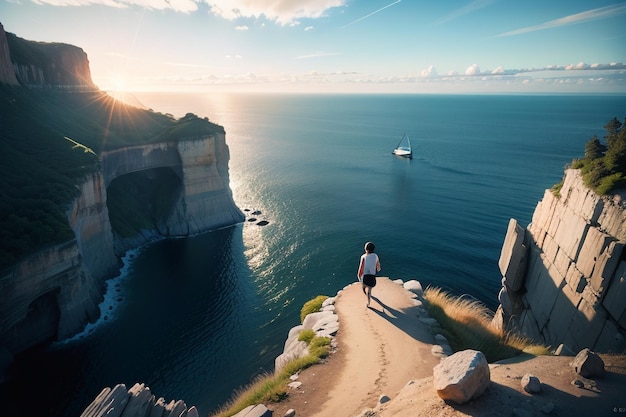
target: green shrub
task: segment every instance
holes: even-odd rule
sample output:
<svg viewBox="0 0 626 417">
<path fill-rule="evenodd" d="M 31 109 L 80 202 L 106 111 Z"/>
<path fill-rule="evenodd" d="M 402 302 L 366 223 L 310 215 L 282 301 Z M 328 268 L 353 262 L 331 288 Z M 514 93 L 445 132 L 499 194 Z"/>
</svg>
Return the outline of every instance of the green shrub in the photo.
<svg viewBox="0 0 626 417">
<path fill-rule="evenodd" d="M 574 160 L 572 164 L 572 168 L 581 170 L 581 174 L 585 185 L 600 195 L 607 195 L 616 189 L 626 185 L 626 129 L 623 124 L 614 117 L 608 124 L 604 126 L 607 131 L 606 139 L 607 145 L 602 145 L 596 135 L 585 144 L 585 158 Z M 558 196 L 560 189 L 556 185 L 552 190 L 554 194 Z"/>
<path fill-rule="evenodd" d="M 298 338 L 299 341 L 303 341 L 309 343 L 311 342 L 316 335 L 315 331 L 314 331 L 310 329 L 305 329 L 300 332 Z"/>
<path fill-rule="evenodd" d="M 320 295 L 313 299 L 306 302 L 303 306 L 301 310 L 300 317 L 301 323 L 303 322 L 305 317 L 309 314 L 314 312 L 318 312 L 321 308 L 324 301 L 330 297 L 326 296 Z"/>
<path fill-rule="evenodd" d="M 290 376 L 298 372 L 321 362 L 321 360 L 329 355 L 331 338 L 317 336 L 313 330 L 305 329 L 300 332 L 298 340 L 308 342 L 309 354 L 303 357 L 292 360 L 285 364 L 280 373 L 272 375 L 265 375 L 258 378 L 251 384 L 243 389 L 237 391 L 233 400 L 228 403 L 217 413 L 212 415 L 212 417 L 227 417 L 232 416 L 247 407 L 251 405 L 267 402 L 280 402 L 288 397 L 287 386 Z M 327 297 L 319 296 L 315 299 L 310 301 L 306 304 L 321 304 Z M 315 301 L 321 297 L 321 301 Z"/>
</svg>

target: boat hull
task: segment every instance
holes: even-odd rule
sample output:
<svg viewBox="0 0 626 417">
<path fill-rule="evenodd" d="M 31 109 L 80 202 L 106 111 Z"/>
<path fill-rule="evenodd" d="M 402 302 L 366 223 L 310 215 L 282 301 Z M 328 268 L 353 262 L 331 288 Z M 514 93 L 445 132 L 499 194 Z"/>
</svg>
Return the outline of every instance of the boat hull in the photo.
<svg viewBox="0 0 626 417">
<path fill-rule="evenodd" d="M 393 153 L 394 155 L 404 157 L 410 158 L 412 157 L 412 153 L 411 151 L 401 150 L 394 150 Z"/>
</svg>

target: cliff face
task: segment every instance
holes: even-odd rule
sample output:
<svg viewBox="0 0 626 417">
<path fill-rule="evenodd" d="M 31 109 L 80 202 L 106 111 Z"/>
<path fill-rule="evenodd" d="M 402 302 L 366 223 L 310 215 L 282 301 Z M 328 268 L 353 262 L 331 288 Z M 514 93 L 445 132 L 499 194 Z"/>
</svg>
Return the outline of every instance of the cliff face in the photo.
<svg viewBox="0 0 626 417">
<path fill-rule="evenodd" d="M 79 48 L 69 45 L 30 42 L 5 33 L 0 25 L 0 83 L 17 87 L 3 89 L 11 99 L 3 100 L 3 110 L 17 121 L 13 124 L 0 124 L 0 145 L 14 164 L 4 164 L 3 176 L 50 185 L 44 191 L 31 194 L 12 184 L 14 206 L 2 205 L 8 214 L 22 207 L 33 208 L 36 215 L 19 217 L 22 222 L 37 225 L 39 204 L 51 204 L 45 191 L 60 194 L 54 186 L 61 182 L 68 187 L 61 189 L 70 201 L 77 186 L 79 196 L 66 204 L 64 199 L 54 207 L 63 223 L 63 213 L 72 232 L 45 224 L 38 229 L 51 230 L 54 238 L 30 247 L 14 258 L 20 260 L 0 271 L 0 383 L 4 379 L 3 370 L 17 353 L 51 340 L 66 338 L 82 330 L 87 323 L 97 319 L 105 280 L 113 276 L 119 268 L 119 256 L 128 250 L 156 238 L 194 234 L 232 225 L 244 220 L 244 216 L 234 203 L 229 186 L 228 165 L 229 153 L 222 127 L 192 115 L 177 121 L 165 116 L 115 103 L 113 107 L 106 107 L 105 93 L 84 92 L 98 88 L 92 83 L 86 54 Z M 113 227 L 113 218 L 124 219 L 124 204 L 109 206 L 114 185 L 132 183 L 128 178 L 140 178 L 139 184 L 151 184 L 150 193 L 136 193 L 132 190 L 117 187 L 117 195 L 134 195 L 133 203 L 145 211 L 139 213 L 139 221 L 122 231 Z M 63 147 L 50 152 L 44 145 L 56 141 L 66 144 L 68 138 L 59 137 L 60 125 L 63 132 L 74 129 L 77 137 L 93 136 L 92 143 L 99 144 L 105 136 L 110 150 L 93 149 L 76 142 L 72 152 L 90 153 L 90 160 L 68 157 Z M 28 164 L 34 165 L 33 150 L 40 151 L 48 163 L 40 176 L 22 175 Z M 86 112 L 72 112 L 97 95 L 102 106 Z M 17 247 L 22 241 L 15 239 L 1 243 L 6 247 Z M 33 107 L 44 107 L 51 112 L 34 113 Z M 124 146 L 138 141 L 144 145 Z M 161 179 L 167 179 L 165 188 Z M 37 94 L 27 94 L 37 89 Z"/>
<path fill-rule="evenodd" d="M 1 348 L 13 355 L 47 340 L 62 339 L 79 332 L 87 322 L 95 320 L 99 316 L 98 305 L 102 298 L 103 281 L 114 274 L 119 265 L 117 254 L 159 237 L 185 236 L 235 224 L 244 220 L 244 216 L 234 203 L 230 189 L 227 166 L 229 155 L 223 134 L 183 141 L 132 147 L 105 152 L 101 156 L 103 171 L 93 175 L 82 184 L 79 196 L 68 211 L 68 220 L 76 237 L 72 241 L 43 250 L 25 259 L 0 278 L 0 342 Z M 157 220 L 153 228 L 142 230 L 134 236 L 124 239 L 115 236 L 109 220 L 106 185 L 122 176 L 152 171 L 156 168 L 167 168 L 180 175 L 180 193 L 174 196 L 160 195 L 159 199 L 176 201 L 169 216 Z"/>
<path fill-rule="evenodd" d="M 587 348 L 601 352 L 623 352 L 626 348 L 626 250 L 626 205 L 622 196 L 600 197 L 584 185 L 578 170 L 568 169 L 558 198 L 548 189 L 536 208 L 530 225 L 525 229 L 512 218 L 507 232 L 499 263 L 503 279 L 503 287 L 499 297 L 501 304 L 496 317 L 506 328 L 518 330 L 535 340 L 554 347 L 563 344 L 574 352 Z"/>
<path fill-rule="evenodd" d="M 6 84 L 42 88 L 58 88 L 85 91 L 98 90 L 97 86 L 92 82 L 87 54 L 81 48 L 71 45 L 56 43 L 35 42 L 22 39 L 10 33 L 5 33 L 3 28 L 0 24 L 0 82 Z"/>
<path fill-rule="evenodd" d="M 15 86 L 19 84 L 15 75 L 15 72 L 13 67 L 6 34 L 2 25 L 0 23 L 0 83 Z"/>
<path fill-rule="evenodd" d="M 146 216 L 154 220 L 130 236 L 123 236 L 116 234 L 116 251 L 121 254 L 126 250 L 160 237 L 185 236 L 234 224 L 244 220 L 244 216 L 234 203 L 229 185 L 228 165 L 229 155 L 224 133 L 216 133 L 212 135 L 184 140 L 139 146 L 127 147 L 105 152 L 101 156 L 104 181 L 109 185 L 120 177 L 144 174 L 148 176 L 157 169 L 167 169 L 179 184 L 172 188 L 174 195 L 160 197 L 159 201 L 172 201 L 171 207 L 157 215 L 153 214 Z"/>
</svg>

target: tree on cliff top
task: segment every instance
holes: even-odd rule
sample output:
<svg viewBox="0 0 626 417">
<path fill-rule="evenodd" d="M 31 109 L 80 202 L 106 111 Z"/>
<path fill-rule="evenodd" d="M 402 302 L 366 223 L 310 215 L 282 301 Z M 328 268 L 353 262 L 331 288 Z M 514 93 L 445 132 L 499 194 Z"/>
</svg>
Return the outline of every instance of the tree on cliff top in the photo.
<svg viewBox="0 0 626 417">
<path fill-rule="evenodd" d="M 605 127 L 608 134 L 604 137 L 606 141 L 606 146 L 601 143 L 596 135 L 585 144 L 585 158 L 573 162 L 573 168 L 581 169 L 583 177 L 584 183 L 598 194 L 603 195 L 608 194 L 615 189 L 626 186 L 626 118 L 623 124 L 617 118 L 613 118 Z"/>
</svg>

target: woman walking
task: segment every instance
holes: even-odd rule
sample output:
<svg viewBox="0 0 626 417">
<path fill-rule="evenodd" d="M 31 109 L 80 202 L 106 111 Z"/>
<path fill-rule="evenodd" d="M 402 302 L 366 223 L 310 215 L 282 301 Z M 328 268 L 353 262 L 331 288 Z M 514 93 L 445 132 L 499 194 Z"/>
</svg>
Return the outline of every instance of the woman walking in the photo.
<svg viewBox="0 0 626 417">
<path fill-rule="evenodd" d="M 380 262 L 376 253 L 374 253 L 375 247 L 373 243 L 368 241 L 364 246 L 365 253 L 361 256 L 357 275 L 359 280 L 362 284 L 363 291 L 368 297 L 367 305 L 369 308 L 372 288 L 376 286 L 376 273 L 381 270 Z"/>
</svg>

